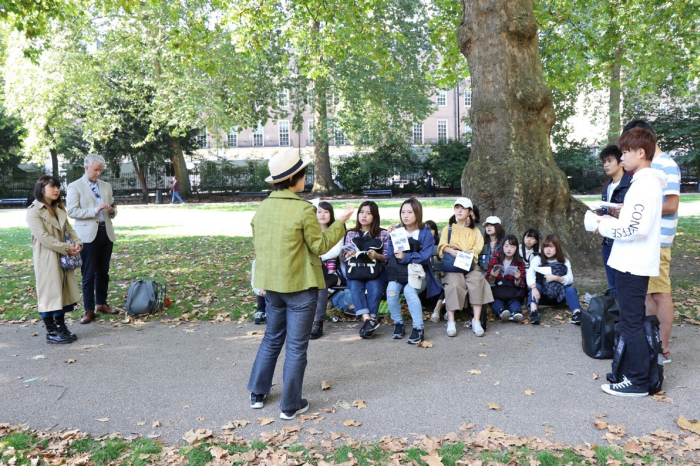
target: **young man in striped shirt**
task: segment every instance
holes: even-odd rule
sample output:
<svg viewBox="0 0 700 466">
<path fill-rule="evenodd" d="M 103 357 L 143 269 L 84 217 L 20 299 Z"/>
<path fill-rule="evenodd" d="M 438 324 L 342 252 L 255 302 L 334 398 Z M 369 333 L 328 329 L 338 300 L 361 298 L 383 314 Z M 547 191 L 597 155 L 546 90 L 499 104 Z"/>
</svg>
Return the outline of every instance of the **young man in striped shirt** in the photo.
<svg viewBox="0 0 700 466">
<path fill-rule="evenodd" d="M 678 220 L 678 212 L 681 177 L 679 167 L 668 154 L 662 151 L 657 144 L 651 168 L 662 171 L 666 176 L 666 186 L 663 190 L 663 198 L 661 228 L 661 253 L 660 272 L 658 277 L 652 277 L 649 282 L 646 303 L 647 315 L 656 315 L 660 323 L 660 335 L 662 343 L 664 364 L 671 362 L 670 352 L 668 347 L 674 318 L 674 308 L 671 293 L 670 267 L 671 255 L 671 249 L 676 232 Z M 634 119 L 625 126 L 623 133 L 633 128 L 642 128 L 653 132 L 652 127 L 644 119 Z"/>
</svg>

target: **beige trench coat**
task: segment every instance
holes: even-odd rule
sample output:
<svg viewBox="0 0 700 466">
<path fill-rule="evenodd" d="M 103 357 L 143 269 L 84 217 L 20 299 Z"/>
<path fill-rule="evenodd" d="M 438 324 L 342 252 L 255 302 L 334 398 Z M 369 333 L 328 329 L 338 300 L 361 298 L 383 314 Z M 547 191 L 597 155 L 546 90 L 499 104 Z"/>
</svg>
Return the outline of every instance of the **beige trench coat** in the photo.
<svg viewBox="0 0 700 466">
<path fill-rule="evenodd" d="M 56 209 L 56 217 L 52 217 L 45 205 L 35 200 L 27 210 L 26 220 L 31 231 L 31 236 L 39 312 L 49 312 L 61 310 L 64 306 L 76 303 L 80 300 L 80 293 L 74 271 L 64 271 L 60 265 L 60 254 L 68 254 L 69 246 L 65 241 L 66 231 L 74 243 L 82 245 L 82 242 L 69 223 L 67 213 L 61 209 Z"/>
</svg>

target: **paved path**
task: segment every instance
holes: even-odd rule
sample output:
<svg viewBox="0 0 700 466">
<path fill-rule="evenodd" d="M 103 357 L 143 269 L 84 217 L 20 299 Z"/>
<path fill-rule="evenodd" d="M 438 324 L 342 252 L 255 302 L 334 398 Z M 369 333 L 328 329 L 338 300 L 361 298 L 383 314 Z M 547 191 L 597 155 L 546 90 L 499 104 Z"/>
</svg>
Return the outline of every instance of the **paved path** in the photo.
<svg viewBox="0 0 700 466">
<path fill-rule="evenodd" d="M 551 327 L 498 323 L 491 323 L 484 338 L 479 339 L 462 327 L 456 339 L 444 336 L 444 324 L 427 323 L 426 334 L 435 347 L 423 349 L 390 338 L 390 327 L 385 325 L 371 341 L 360 340 L 356 323 L 329 324 L 322 339 L 311 342 L 304 392 L 311 404 L 311 413 L 319 413 L 325 420 L 304 424 L 326 432 L 334 431 L 370 440 L 386 435 L 432 434 L 437 436 L 455 431 L 466 422 L 474 422 L 479 430 L 490 424 L 521 436 L 543 436 L 572 445 L 599 442 L 603 433 L 592 426 L 598 415 L 607 414 L 606 422 L 625 424 L 629 436 L 638 436 L 660 428 L 676 432 L 679 413 L 689 419 L 700 418 L 700 326 L 676 327 L 672 344 L 674 362 L 667 366 L 666 390 L 673 403 L 657 402 L 653 398 L 621 399 L 604 394 L 598 389 L 611 362 L 590 359 L 581 352 L 579 327 L 551 322 Z M 187 430 L 201 426 L 218 432 L 227 421 L 245 419 L 253 422 L 239 432 L 246 437 L 255 437 L 261 432 L 280 428 L 287 423 L 278 419 L 281 388 L 281 360 L 275 378 L 276 383 L 264 409 L 250 410 L 246 382 L 261 336 L 247 333 L 264 328 L 249 324 L 203 322 L 196 326 L 151 322 L 144 325 L 71 324 L 81 340 L 68 346 L 46 345 L 42 324 L 0 324 L 0 422 L 25 423 L 36 429 L 77 428 L 98 436 L 118 431 L 124 435 L 155 433 L 167 441 L 178 441 Z M 357 398 L 365 401 L 367 409 L 338 409 L 336 413 L 320 412 L 341 400 L 351 403 Z M 257 417 L 275 418 L 275 422 L 262 428 Z M 363 423 L 360 427 L 344 427 L 343 421 L 352 419 Z M 328 380 L 333 388 L 321 392 L 321 381 Z M 487 402 L 501 405 L 502 411 L 488 410 Z M 152 428 L 153 421 L 160 421 L 161 427 Z"/>
</svg>

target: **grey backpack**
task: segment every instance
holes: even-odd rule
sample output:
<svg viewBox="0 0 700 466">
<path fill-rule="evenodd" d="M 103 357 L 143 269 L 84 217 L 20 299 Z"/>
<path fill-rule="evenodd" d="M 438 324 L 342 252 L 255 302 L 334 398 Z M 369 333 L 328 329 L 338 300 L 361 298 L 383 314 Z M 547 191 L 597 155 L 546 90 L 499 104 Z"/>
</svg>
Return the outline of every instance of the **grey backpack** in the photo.
<svg viewBox="0 0 700 466">
<path fill-rule="evenodd" d="M 163 309 L 166 291 L 166 285 L 148 280 L 134 280 L 129 289 L 125 305 L 126 312 L 130 315 L 152 314 Z"/>
</svg>

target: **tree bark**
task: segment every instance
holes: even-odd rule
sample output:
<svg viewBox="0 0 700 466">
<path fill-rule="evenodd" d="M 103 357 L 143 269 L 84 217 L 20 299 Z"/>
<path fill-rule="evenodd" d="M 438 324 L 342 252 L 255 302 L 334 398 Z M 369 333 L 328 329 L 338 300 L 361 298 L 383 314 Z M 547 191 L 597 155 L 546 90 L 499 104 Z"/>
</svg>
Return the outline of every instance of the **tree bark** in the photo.
<svg viewBox="0 0 700 466">
<path fill-rule="evenodd" d="M 52 166 L 52 176 L 59 178 L 59 171 L 58 154 L 56 149 L 51 147 L 50 151 Z"/>
<path fill-rule="evenodd" d="M 142 192 L 142 201 L 145 205 L 149 203 L 149 196 L 146 177 L 145 174 L 145 167 L 132 157 L 132 162 L 135 171 L 137 175 Z"/>
<path fill-rule="evenodd" d="M 178 138 L 171 136 L 170 143 L 172 149 L 171 158 L 175 175 L 180 184 L 180 193 L 183 198 L 186 198 L 191 192 L 191 186 L 188 172 L 184 156 L 180 142 Z"/>
<path fill-rule="evenodd" d="M 621 60 L 623 49 L 619 43 L 615 51 L 613 63 L 611 65 L 611 77 L 609 89 L 609 123 L 608 140 L 610 144 L 617 144 L 621 131 Z"/>
<path fill-rule="evenodd" d="M 527 228 L 538 228 L 542 237 L 557 233 L 567 254 L 575 266 L 600 264 L 599 239 L 584 230 L 583 219 L 587 206 L 570 196 L 566 175 L 556 166 L 550 147 L 550 134 L 555 118 L 551 92 L 544 80 L 538 48 L 537 25 L 534 15 L 532 0 L 462 0 L 463 13 L 458 32 L 459 47 L 469 64 L 472 89 L 471 123 L 473 128 L 471 155 L 462 175 L 462 194 L 468 197 L 479 207 L 482 221 L 489 215 L 499 216 L 506 231 L 520 236 Z"/>
</svg>

